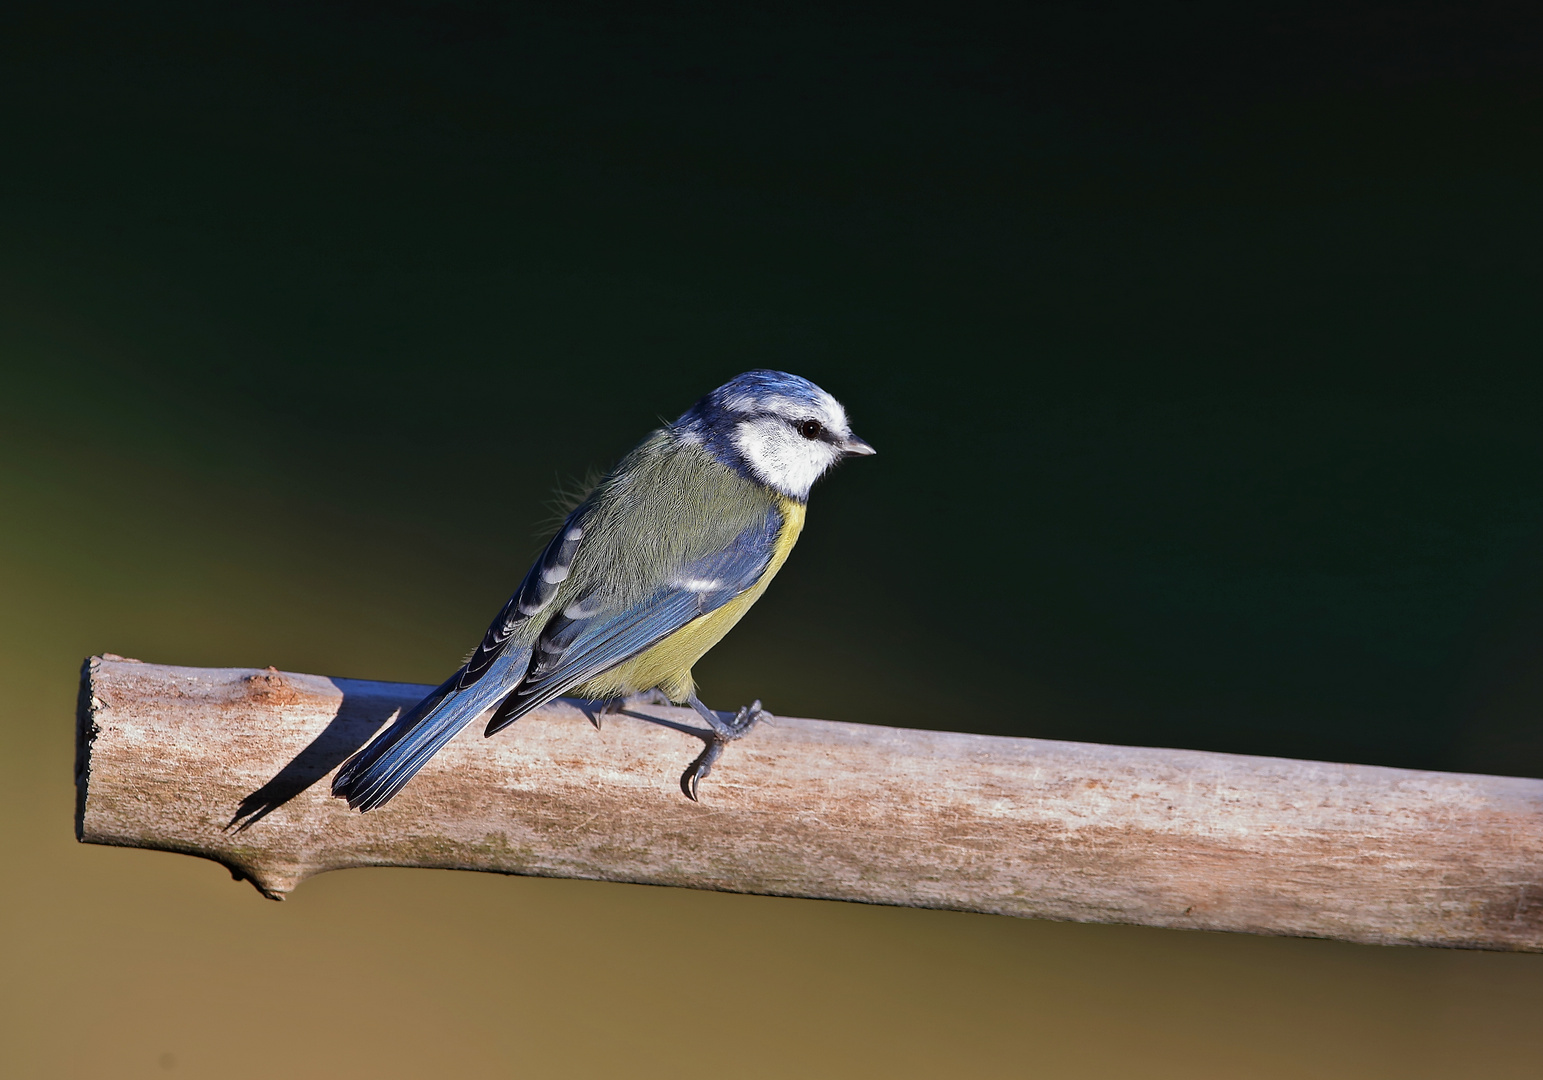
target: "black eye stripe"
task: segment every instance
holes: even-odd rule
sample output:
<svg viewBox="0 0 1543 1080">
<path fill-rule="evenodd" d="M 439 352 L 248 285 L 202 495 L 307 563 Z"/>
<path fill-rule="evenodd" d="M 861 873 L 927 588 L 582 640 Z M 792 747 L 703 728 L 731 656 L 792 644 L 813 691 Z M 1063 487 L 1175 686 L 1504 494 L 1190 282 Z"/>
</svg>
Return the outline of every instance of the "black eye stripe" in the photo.
<svg viewBox="0 0 1543 1080">
<path fill-rule="evenodd" d="M 776 419 L 786 423 L 801 436 L 812 441 L 818 440 L 834 444 L 840 439 L 823 425 L 821 421 L 811 418 L 795 419 L 780 413 L 763 410 L 743 414 L 739 419 L 740 424 L 769 419 Z"/>
</svg>

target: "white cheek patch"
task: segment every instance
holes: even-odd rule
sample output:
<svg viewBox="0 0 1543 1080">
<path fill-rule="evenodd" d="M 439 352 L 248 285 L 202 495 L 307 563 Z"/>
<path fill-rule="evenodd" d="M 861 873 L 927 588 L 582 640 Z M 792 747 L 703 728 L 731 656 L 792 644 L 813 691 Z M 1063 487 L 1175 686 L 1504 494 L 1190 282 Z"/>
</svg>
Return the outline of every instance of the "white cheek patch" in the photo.
<svg viewBox="0 0 1543 1080">
<path fill-rule="evenodd" d="M 801 438 L 783 419 L 763 418 L 758 420 L 741 422 L 736 428 L 734 438 L 737 447 L 758 479 L 769 486 L 793 498 L 806 499 L 814 483 L 836 460 L 839 451 L 826 442 Z"/>
</svg>

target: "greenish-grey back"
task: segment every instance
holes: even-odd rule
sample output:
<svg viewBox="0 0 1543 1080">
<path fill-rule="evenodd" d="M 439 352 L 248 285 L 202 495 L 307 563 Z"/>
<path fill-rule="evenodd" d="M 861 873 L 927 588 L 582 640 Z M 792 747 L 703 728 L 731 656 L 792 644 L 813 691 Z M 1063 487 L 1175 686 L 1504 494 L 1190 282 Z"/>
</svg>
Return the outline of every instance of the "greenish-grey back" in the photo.
<svg viewBox="0 0 1543 1080">
<path fill-rule="evenodd" d="M 518 637 L 533 641 L 547 620 L 581 597 L 587 606 L 621 611 L 648 598 L 685 565 L 728 546 L 748 528 L 762 526 L 767 513 L 778 508 L 776 494 L 714 459 L 699 445 L 679 442 L 666 428 L 651 433 L 595 486 L 581 503 L 574 520 L 580 521 L 585 533 L 570 573 L 542 618 L 530 619 Z"/>
</svg>

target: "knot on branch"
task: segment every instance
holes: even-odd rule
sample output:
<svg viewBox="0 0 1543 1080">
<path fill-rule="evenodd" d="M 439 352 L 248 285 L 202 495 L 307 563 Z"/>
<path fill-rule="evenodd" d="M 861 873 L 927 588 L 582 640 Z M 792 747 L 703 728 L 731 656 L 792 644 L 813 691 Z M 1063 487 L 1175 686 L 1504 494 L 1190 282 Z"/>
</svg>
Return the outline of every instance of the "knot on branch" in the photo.
<svg viewBox="0 0 1543 1080">
<path fill-rule="evenodd" d="M 294 705 L 301 700 L 302 694 L 284 678 L 284 674 L 272 666 L 241 677 L 248 699 L 266 706 Z"/>
</svg>

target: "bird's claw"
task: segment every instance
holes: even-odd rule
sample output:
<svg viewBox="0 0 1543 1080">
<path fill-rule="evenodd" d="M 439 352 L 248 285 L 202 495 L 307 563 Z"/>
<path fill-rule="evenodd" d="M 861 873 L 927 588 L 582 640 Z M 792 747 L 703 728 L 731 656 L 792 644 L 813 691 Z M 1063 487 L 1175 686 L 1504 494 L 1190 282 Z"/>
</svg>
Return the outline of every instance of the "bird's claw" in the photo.
<svg viewBox="0 0 1543 1080">
<path fill-rule="evenodd" d="M 668 705 L 671 701 L 662 693 L 656 689 L 646 691 L 623 698 L 615 698 L 602 701 L 592 709 L 586 711 L 586 715 L 597 731 L 603 730 L 603 723 L 606 717 L 624 712 L 627 708 L 642 705 Z"/>
<path fill-rule="evenodd" d="M 766 713 L 761 703 L 757 698 L 751 705 L 742 707 L 738 711 L 734 719 L 728 724 L 732 732 L 729 738 L 736 739 L 748 733 Z"/>
<path fill-rule="evenodd" d="M 684 794 L 694 802 L 699 802 L 698 791 L 699 782 L 709 774 L 713 765 L 722 754 L 726 742 L 715 735 L 708 740 L 702 752 L 688 767 L 681 777 L 681 788 Z"/>
<path fill-rule="evenodd" d="M 711 730 L 702 753 L 688 767 L 681 777 L 681 789 L 688 798 L 695 802 L 699 801 L 698 788 L 700 781 L 709 775 L 712 767 L 721 756 L 726 745 L 748 734 L 761 718 L 768 715 L 758 700 L 740 709 L 732 720 L 726 721 L 694 699 L 690 702 L 708 723 Z"/>
<path fill-rule="evenodd" d="M 604 719 L 608 716 L 620 711 L 623 703 L 618 700 L 610 700 L 602 703 L 594 709 L 587 711 L 586 715 L 597 731 L 602 731 Z"/>
</svg>

